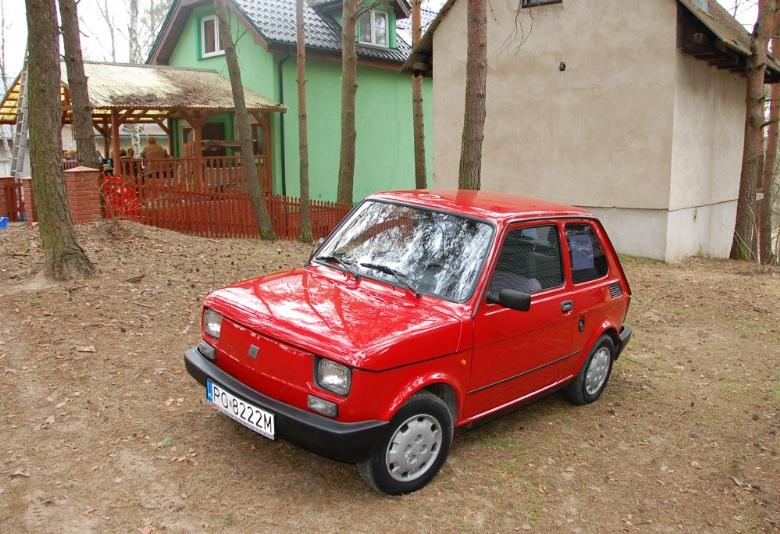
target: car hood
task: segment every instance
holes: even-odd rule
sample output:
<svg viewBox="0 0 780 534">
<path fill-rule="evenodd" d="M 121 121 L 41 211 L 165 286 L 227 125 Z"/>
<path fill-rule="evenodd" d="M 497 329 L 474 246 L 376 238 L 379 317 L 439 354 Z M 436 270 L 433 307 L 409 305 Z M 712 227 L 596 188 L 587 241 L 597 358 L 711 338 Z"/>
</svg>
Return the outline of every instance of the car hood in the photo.
<svg viewBox="0 0 780 534">
<path fill-rule="evenodd" d="M 356 280 L 350 276 L 335 272 L 319 272 L 313 268 L 302 268 L 250 280 L 216 291 L 207 297 L 205 305 L 221 313 L 227 318 L 258 332 L 313 353 L 355 367 L 370 370 L 382 370 L 457 352 L 461 336 L 461 320 L 429 303 L 433 297 L 416 298 L 407 292 L 366 279 Z"/>
</svg>

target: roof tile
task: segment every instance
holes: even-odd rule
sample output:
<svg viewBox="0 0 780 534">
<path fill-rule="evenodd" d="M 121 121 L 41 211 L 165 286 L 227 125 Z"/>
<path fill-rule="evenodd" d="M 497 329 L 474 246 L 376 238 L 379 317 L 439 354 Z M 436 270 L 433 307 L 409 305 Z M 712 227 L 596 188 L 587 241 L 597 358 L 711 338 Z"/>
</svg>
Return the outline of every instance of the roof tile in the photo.
<svg viewBox="0 0 780 534">
<path fill-rule="evenodd" d="M 295 0 L 232 0 L 259 34 L 270 43 L 295 46 L 296 42 L 296 25 Z M 310 5 L 306 5 L 304 14 L 306 45 L 311 48 L 337 52 L 341 52 L 341 35 L 339 25 L 326 14 L 322 13 Z M 406 40 L 399 35 L 396 48 L 385 48 L 357 45 L 358 56 L 402 63 L 409 57 L 411 49 Z M 320 0 L 318 4 L 329 3 L 326 1 Z"/>
</svg>

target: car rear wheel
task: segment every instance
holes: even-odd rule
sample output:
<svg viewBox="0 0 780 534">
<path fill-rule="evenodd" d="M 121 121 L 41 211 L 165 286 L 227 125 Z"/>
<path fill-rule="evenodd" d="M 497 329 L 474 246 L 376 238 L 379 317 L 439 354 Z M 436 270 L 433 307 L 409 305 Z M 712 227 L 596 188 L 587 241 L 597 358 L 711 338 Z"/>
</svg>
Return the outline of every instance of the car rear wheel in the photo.
<svg viewBox="0 0 780 534">
<path fill-rule="evenodd" d="M 377 446 L 368 460 L 357 465 L 360 475 L 369 486 L 380 492 L 393 495 L 409 493 L 422 488 L 437 474 L 447 457 L 453 436 L 453 416 L 443 400 L 427 391 L 421 391 L 414 395 L 398 412 L 391 422 L 390 430 L 386 436 Z"/>
<path fill-rule="evenodd" d="M 614 342 L 608 335 L 604 335 L 597 341 L 574 381 L 564 389 L 564 393 L 570 402 L 577 405 L 582 405 L 590 403 L 598 399 L 605 387 L 611 373 L 615 350 Z"/>
</svg>

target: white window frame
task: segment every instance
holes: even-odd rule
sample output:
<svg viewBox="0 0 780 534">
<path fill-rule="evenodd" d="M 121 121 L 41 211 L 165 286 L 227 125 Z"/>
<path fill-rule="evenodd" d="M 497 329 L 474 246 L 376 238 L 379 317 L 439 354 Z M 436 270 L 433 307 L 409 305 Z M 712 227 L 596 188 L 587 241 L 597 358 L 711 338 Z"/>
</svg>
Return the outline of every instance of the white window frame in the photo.
<svg viewBox="0 0 780 534">
<path fill-rule="evenodd" d="M 224 49 L 219 49 L 221 41 L 219 23 L 218 18 L 214 15 L 201 18 L 200 27 L 201 58 L 206 58 L 224 55 Z M 205 25 L 209 20 L 214 22 L 215 51 L 211 52 L 206 52 L 206 42 Z"/>
<path fill-rule="evenodd" d="M 361 44 L 385 48 L 390 48 L 390 40 L 389 17 L 387 13 L 373 9 L 368 12 L 370 20 L 371 33 L 370 42 L 361 40 L 360 29 L 358 26 L 358 42 Z M 377 14 L 385 18 L 385 45 L 377 44 L 375 18 Z"/>
</svg>

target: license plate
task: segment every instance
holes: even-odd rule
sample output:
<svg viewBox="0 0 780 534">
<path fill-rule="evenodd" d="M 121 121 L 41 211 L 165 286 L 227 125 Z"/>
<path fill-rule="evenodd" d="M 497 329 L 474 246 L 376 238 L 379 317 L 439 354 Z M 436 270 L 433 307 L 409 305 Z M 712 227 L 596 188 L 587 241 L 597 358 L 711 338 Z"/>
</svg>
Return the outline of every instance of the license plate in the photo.
<svg viewBox="0 0 780 534">
<path fill-rule="evenodd" d="M 208 378 L 206 390 L 208 403 L 223 413 L 250 429 L 270 439 L 275 438 L 274 414 L 257 407 L 237 397 Z"/>
</svg>

